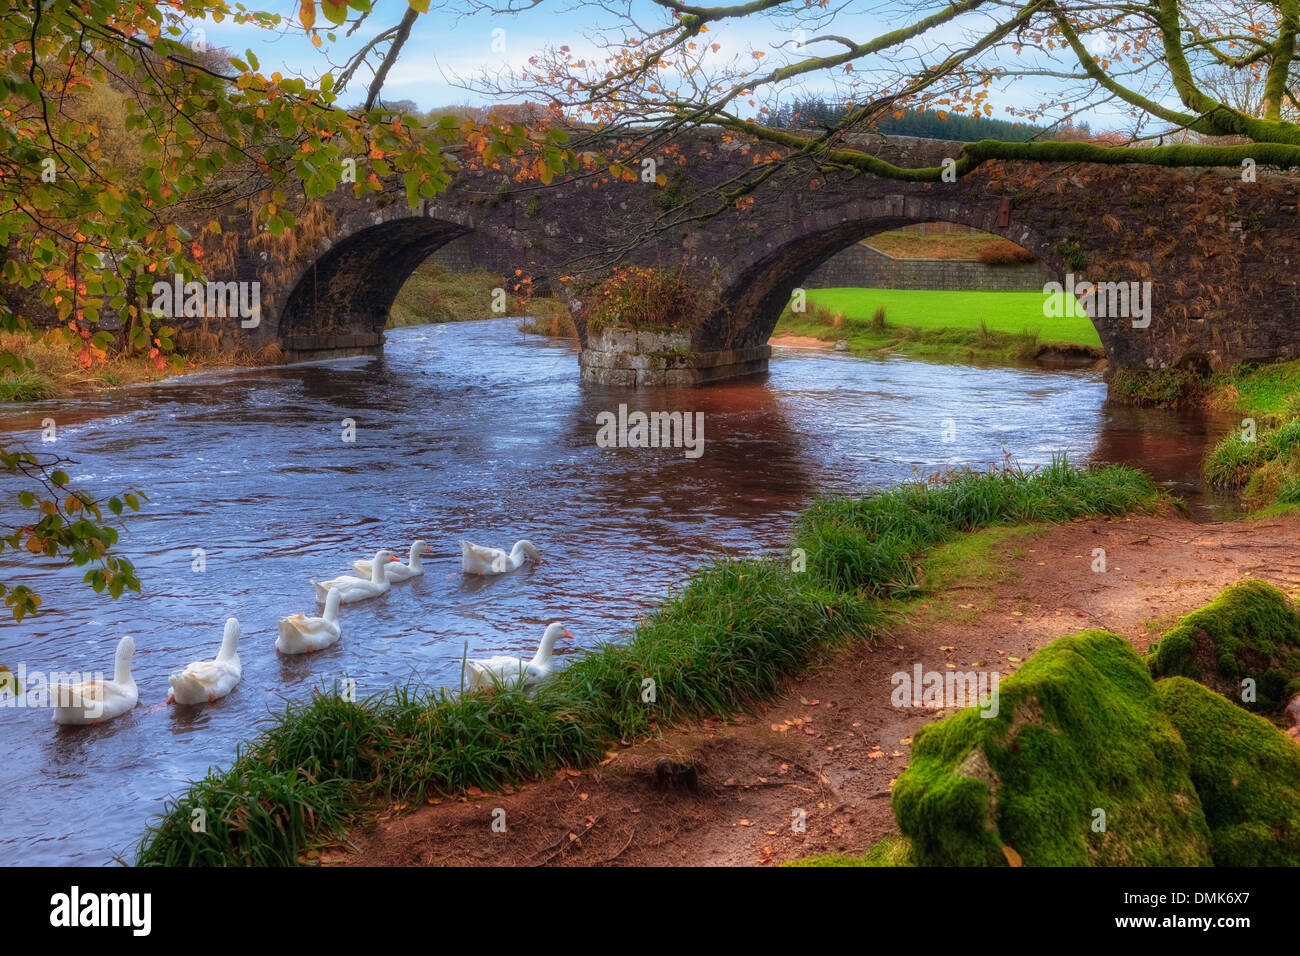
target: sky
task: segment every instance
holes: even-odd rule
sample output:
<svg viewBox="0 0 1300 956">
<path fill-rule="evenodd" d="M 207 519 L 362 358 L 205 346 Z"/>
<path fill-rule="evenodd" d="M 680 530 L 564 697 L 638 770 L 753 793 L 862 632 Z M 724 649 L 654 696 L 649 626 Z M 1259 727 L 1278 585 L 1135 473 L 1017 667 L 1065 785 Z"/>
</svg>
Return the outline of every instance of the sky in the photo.
<svg viewBox="0 0 1300 956">
<path fill-rule="evenodd" d="M 384 101 L 412 100 L 423 110 L 444 106 L 493 102 L 481 91 L 465 88 L 488 72 L 517 69 L 548 46 L 568 45 L 577 56 L 601 56 L 593 37 L 616 21 L 612 15 L 571 0 L 541 0 L 537 7 L 517 14 L 463 13 L 452 0 L 420 17 L 398 61 L 386 79 Z M 374 12 L 352 37 L 324 43 L 324 51 L 315 50 L 297 20 L 297 0 L 247 0 L 250 8 L 279 13 L 287 20 L 278 32 L 245 25 L 197 23 L 208 46 L 225 46 L 238 56 L 251 47 L 263 71 L 316 77 L 339 68 L 350 52 L 399 19 L 406 8 L 405 0 L 374 0 Z M 720 44 L 719 60 L 758 49 L 769 54 L 764 67 L 781 61 L 783 43 L 815 36 L 815 29 L 798 36 L 790 19 L 768 15 L 714 24 L 707 42 Z M 849 0 L 826 31 L 861 40 L 905 24 L 906 0 Z M 999 107 L 1028 105 L 1040 101 L 1042 90 L 1022 81 L 995 96 L 995 117 L 1008 118 Z M 664 20 L 664 11 L 645 0 L 629 0 L 639 23 L 659 25 Z M 371 76 L 364 68 L 341 101 L 349 107 L 362 98 Z M 830 94 L 833 86 L 827 77 L 802 81 L 800 92 Z M 959 28 L 951 26 L 934 35 L 937 42 L 956 38 Z M 807 47 L 812 52 L 831 52 L 839 48 L 833 44 Z M 1094 115 L 1094 129 L 1107 127 L 1105 114 Z M 325 25 L 324 16 L 318 13 L 317 27 Z"/>
</svg>

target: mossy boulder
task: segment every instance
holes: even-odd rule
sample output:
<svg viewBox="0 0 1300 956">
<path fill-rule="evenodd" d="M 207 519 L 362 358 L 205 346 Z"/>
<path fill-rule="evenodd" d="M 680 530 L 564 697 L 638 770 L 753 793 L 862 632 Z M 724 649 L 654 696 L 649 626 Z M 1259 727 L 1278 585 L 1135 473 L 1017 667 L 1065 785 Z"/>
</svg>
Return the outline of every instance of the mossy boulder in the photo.
<svg viewBox="0 0 1300 956">
<path fill-rule="evenodd" d="M 1191 778 L 1200 800 L 1211 835 L 1210 853 L 1216 866 L 1300 866 L 1300 745 L 1262 718 L 1248 713 L 1228 699 L 1188 679 L 1179 677 L 1159 681 L 1156 688 L 1162 707 L 1184 740 L 1191 759 Z"/>
<path fill-rule="evenodd" d="M 1247 710 L 1277 715 L 1300 690 L 1300 615 L 1282 591 L 1261 580 L 1248 580 L 1224 589 L 1214 601 L 1185 617 L 1153 646 L 1147 658 L 1151 673 L 1155 678 L 1178 676 L 1187 677 L 1210 688 Z M 1255 700 L 1243 701 L 1243 679 L 1255 680 Z"/>
<path fill-rule="evenodd" d="M 1027 865 L 1209 865 L 1210 834 L 1191 779 L 1188 752 L 1161 705 L 1147 667 L 1123 638 L 1103 631 L 1088 631 L 1053 641 L 1000 682 L 997 716 L 983 718 L 979 708 L 968 708 L 916 732 L 911 764 L 894 785 L 893 808 L 902 833 L 911 839 L 917 865 L 1007 865 L 1007 846 Z"/>
</svg>

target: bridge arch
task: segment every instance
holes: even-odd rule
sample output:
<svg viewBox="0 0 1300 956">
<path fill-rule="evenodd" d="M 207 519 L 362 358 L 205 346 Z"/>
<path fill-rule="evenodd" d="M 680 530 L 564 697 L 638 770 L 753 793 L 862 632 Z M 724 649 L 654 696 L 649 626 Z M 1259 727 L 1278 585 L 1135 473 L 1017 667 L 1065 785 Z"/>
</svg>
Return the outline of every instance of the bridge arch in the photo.
<svg viewBox="0 0 1300 956">
<path fill-rule="evenodd" d="M 701 330 L 703 341 L 722 342 L 721 348 L 750 349 L 766 344 L 795 289 L 825 263 L 861 241 L 879 233 L 921 223 L 946 222 L 969 227 L 1013 242 L 1033 254 L 1052 276 L 1060 282 L 1065 270 L 1053 242 L 1028 227 L 1009 229 L 998 227 L 996 210 L 963 207 L 947 201 L 926 202 L 898 197 L 899 201 L 865 200 L 846 204 L 837 219 L 811 228 L 806 224 L 788 223 L 767 234 L 763 254 L 745 263 L 738 262 L 720 278 L 720 306 Z M 1092 322 L 1106 348 L 1106 329 L 1096 321 Z"/>
<path fill-rule="evenodd" d="M 414 211 L 398 200 L 380 210 L 368 209 L 365 222 L 344 222 L 327 248 L 303 259 L 286 285 L 290 290 L 279 313 L 275 331 L 288 361 L 377 352 L 382 348 L 383 334 L 394 299 L 415 269 L 438 249 L 456 239 L 470 240 L 474 261 L 508 276 L 526 260 L 527 244 L 518 236 L 498 228 L 483 228 L 468 211 L 452 204 L 424 204 Z"/>
</svg>

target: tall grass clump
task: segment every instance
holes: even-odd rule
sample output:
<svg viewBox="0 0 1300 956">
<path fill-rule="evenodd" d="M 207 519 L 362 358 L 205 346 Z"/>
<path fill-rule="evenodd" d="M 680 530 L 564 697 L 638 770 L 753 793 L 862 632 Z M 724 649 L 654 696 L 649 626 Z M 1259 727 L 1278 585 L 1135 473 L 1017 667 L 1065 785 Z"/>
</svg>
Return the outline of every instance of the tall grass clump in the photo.
<svg viewBox="0 0 1300 956">
<path fill-rule="evenodd" d="M 1117 465 L 1074 470 L 1063 456 L 1043 469 L 1025 470 L 1012 466 L 984 473 L 965 471 L 949 474 L 939 481 L 913 483 L 861 499 L 831 498 L 818 501 L 800 517 L 794 543 L 809 555 L 809 572 L 827 587 L 878 596 L 901 596 L 916 589 L 921 573 L 916 561 L 924 551 L 960 533 L 996 524 L 1070 520 L 1077 517 L 1110 515 L 1153 510 L 1163 498 L 1149 477 L 1137 470 Z"/>
<path fill-rule="evenodd" d="M 926 549 L 964 530 L 1000 522 L 1053 520 L 1152 508 L 1161 496 L 1145 475 L 1119 466 L 1075 472 L 1063 459 L 1044 469 L 957 473 L 859 499 L 827 499 L 814 504 L 799 523 L 795 543 L 807 550 L 807 572 L 793 570 L 785 559 L 720 559 L 700 570 L 640 623 L 625 643 L 609 644 L 587 653 L 532 692 L 513 688 L 463 694 L 402 688 L 357 703 L 323 691 L 306 702 L 290 704 L 256 740 L 241 750 L 229 771 L 214 770 L 167 806 L 142 839 L 136 858 L 140 865 L 296 864 L 307 847 L 336 837 L 380 802 L 412 803 L 474 787 L 491 790 L 532 780 L 566 766 L 592 766 L 615 744 L 644 738 L 677 721 L 735 713 L 778 694 L 784 678 L 800 671 L 828 650 L 854 640 L 875 640 L 889 614 L 879 597 L 916 586 L 916 563 Z M 197 812 L 205 827 L 193 827 Z"/>
<path fill-rule="evenodd" d="M 0 401 L 13 402 L 32 401 L 56 397 L 61 391 L 56 383 L 43 373 L 30 369 L 0 373 Z"/>
</svg>

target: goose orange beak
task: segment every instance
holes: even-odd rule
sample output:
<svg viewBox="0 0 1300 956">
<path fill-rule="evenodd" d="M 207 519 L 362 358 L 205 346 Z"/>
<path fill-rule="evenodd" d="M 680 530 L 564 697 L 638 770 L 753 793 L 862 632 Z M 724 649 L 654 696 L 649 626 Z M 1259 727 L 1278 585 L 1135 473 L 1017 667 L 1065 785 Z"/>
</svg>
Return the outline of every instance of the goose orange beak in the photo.
<svg viewBox="0 0 1300 956">
<path fill-rule="evenodd" d="M 573 635 L 570 631 L 566 629 L 564 633 L 565 636 L 571 639 L 573 639 Z"/>
</svg>

